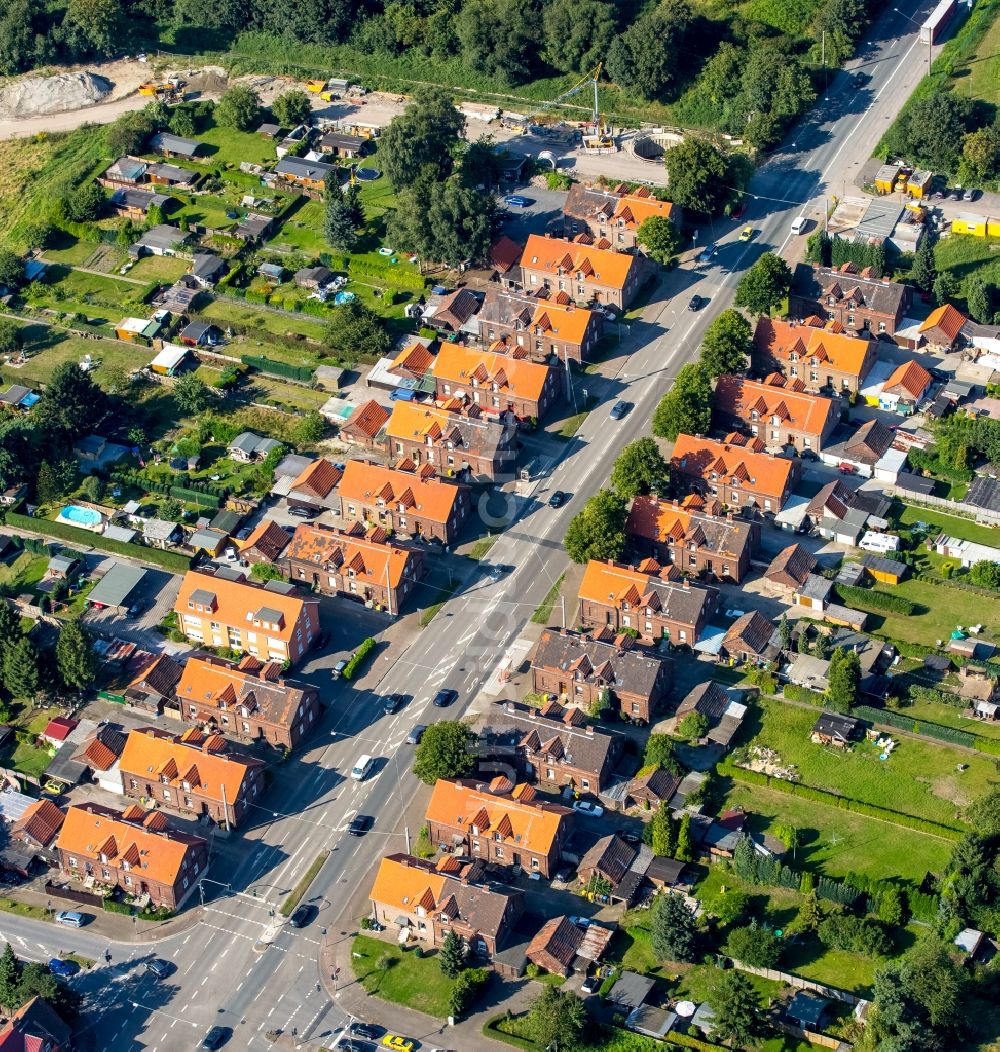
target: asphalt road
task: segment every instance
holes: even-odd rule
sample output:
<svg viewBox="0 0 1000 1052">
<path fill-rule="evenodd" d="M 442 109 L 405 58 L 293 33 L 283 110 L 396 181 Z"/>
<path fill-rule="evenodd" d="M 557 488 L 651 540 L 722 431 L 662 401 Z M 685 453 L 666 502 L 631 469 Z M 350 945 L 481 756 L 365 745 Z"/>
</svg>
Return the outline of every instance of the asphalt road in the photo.
<svg viewBox="0 0 1000 1052">
<path fill-rule="evenodd" d="M 572 514 L 604 483 L 617 450 L 646 431 L 650 414 L 681 366 L 695 356 L 705 327 L 729 304 L 740 274 L 767 248 L 796 255 L 789 223 L 799 213 L 820 219 L 823 200 L 861 164 L 924 71 L 915 52 L 915 26 L 905 22 L 903 37 L 891 36 L 900 20 L 890 10 L 876 26 L 862 64 L 873 78 L 863 92 L 853 90 L 844 74 L 781 150 L 759 170 L 750 187 L 753 199 L 740 223 L 715 224 L 700 240 L 714 239 L 720 248 L 712 265 L 700 270 L 681 267 L 667 275 L 640 319 L 632 323 L 616 377 L 587 377 L 587 387 L 602 400 L 555 463 L 539 465 L 540 477 L 530 495 L 495 500 L 479 510 L 497 528 L 506 527 L 486 561 L 513 568 L 496 581 L 474 567 L 458 592 L 383 677 L 378 694 L 400 691 L 409 699 L 397 716 L 382 716 L 377 696 L 367 691 L 339 690 L 311 749 L 272 771 L 274 781 L 252 827 L 243 832 L 252 849 L 241 866 L 213 878 L 231 883 L 231 891 L 206 884 L 210 901 L 198 926 L 157 946 L 155 954 L 176 964 L 175 974 L 158 983 L 134 967 L 149 949 L 112 946 L 113 964 L 73 980 L 88 997 L 87 1022 L 106 1047 L 164 1050 L 193 1045 L 211 1024 L 231 1027 L 233 1048 L 265 1050 L 269 1030 L 296 1031 L 300 1039 L 330 1045 L 347 1018 L 318 988 L 318 956 L 324 926 L 335 938 L 353 929 L 358 918 L 341 915 L 352 892 L 367 882 L 378 856 L 405 848 L 404 823 L 415 833 L 420 816 L 406 735 L 415 724 L 455 718 L 480 704 L 477 693 L 567 565 L 561 539 Z M 26 952 L 47 953 L 52 945 L 98 957 L 103 951 L 85 931 L 57 931 L 36 922 L 0 917 L 0 933 L 28 942 Z M 303 930 L 280 929 L 270 944 L 261 943 L 275 927 L 271 916 L 321 850 L 331 850 L 306 899 L 318 908 L 317 918 Z M 367 782 L 352 782 L 348 773 L 361 752 L 377 757 L 378 766 Z M 363 839 L 349 838 L 345 827 L 358 812 L 376 816 L 375 828 Z M 430 699 L 442 685 L 458 690 L 460 700 L 449 709 L 434 709 Z M 618 397 L 633 403 L 632 411 L 618 423 L 607 416 L 610 403 Z M 548 494 L 557 488 L 572 495 L 558 511 L 547 507 Z M 757 231 L 753 242 L 738 242 L 736 230 L 748 222 Z M 694 292 L 708 302 L 699 312 L 685 310 Z"/>
</svg>

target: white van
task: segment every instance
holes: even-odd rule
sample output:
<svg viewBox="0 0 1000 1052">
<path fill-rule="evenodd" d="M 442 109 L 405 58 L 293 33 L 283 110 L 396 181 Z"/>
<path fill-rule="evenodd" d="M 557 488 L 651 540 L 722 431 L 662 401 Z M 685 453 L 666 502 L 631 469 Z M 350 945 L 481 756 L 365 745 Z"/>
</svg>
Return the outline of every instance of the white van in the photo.
<svg viewBox="0 0 1000 1052">
<path fill-rule="evenodd" d="M 363 781 L 369 775 L 374 764 L 373 758 L 368 755 L 362 755 L 356 763 L 351 772 L 351 778 L 358 781 Z"/>
<path fill-rule="evenodd" d="M 791 225 L 791 231 L 794 236 L 804 232 L 808 225 L 808 219 L 804 216 L 800 215 L 794 219 Z"/>
</svg>

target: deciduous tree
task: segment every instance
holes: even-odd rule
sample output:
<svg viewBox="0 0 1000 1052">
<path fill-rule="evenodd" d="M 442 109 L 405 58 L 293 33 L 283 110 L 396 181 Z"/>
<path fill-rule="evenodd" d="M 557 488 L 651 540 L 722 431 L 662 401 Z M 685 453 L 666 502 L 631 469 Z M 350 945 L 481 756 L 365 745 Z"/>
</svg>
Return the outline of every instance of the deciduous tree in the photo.
<svg viewBox="0 0 1000 1052">
<path fill-rule="evenodd" d="M 0 354 L 16 354 L 23 348 L 23 333 L 22 326 L 10 318 L 0 316 Z"/>
<path fill-rule="evenodd" d="M 331 308 L 330 321 L 324 337 L 324 342 L 329 351 L 344 363 L 351 364 L 363 356 L 376 358 L 388 351 L 391 341 L 383 320 L 369 307 L 356 300 Z"/>
<path fill-rule="evenodd" d="M 681 143 L 667 150 L 664 157 L 664 163 L 667 169 L 671 200 L 678 204 L 690 209 L 711 214 L 718 214 L 733 192 L 727 188 L 731 183 L 728 159 L 722 151 L 706 140 L 691 135 Z"/>
<path fill-rule="evenodd" d="M 254 90 L 245 84 L 236 84 L 227 90 L 222 96 L 214 110 L 214 118 L 218 125 L 244 131 L 254 128 L 260 123 L 261 107 L 260 98 Z"/>
<path fill-rule="evenodd" d="M 74 362 L 64 362 L 55 369 L 35 411 L 37 421 L 53 431 L 75 438 L 95 430 L 107 415 L 108 403 L 105 394 L 94 382 L 89 373 L 83 370 Z"/>
<path fill-rule="evenodd" d="M 725 373 L 742 373 L 746 370 L 752 343 L 752 328 L 748 320 L 736 310 L 730 308 L 725 310 L 710 324 L 703 337 L 701 356 L 701 361 L 712 377 L 717 377 Z"/>
<path fill-rule="evenodd" d="M 583 73 L 595 66 L 605 55 L 616 33 L 615 6 L 605 0 L 550 0 L 543 11 L 544 60 L 560 71 Z"/>
<path fill-rule="evenodd" d="M 973 319 L 983 324 L 991 323 L 993 317 L 992 298 L 992 289 L 981 276 L 974 274 L 966 280 L 966 295 L 968 310 Z"/>
<path fill-rule="evenodd" d="M 680 249 L 682 242 L 681 235 L 676 226 L 669 218 L 653 215 L 644 220 L 637 231 L 638 240 L 651 258 L 662 264 L 669 264 Z"/>
<path fill-rule="evenodd" d="M 9 248 L 3 247 L 0 251 L 0 285 L 4 286 L 9 290 L 17 290 L 24 281 L 24 265 L 20 257 Z"/>
<path fill-rule="evenodd" d="M 771 928 L 759 925 L 754 919 L 749 925 L 737 928 L 730 932 L 725 945 L 725 951 L 730 957 L 752 967 L 772 968 L 777 965 L 781 955 L 781 945 Z"/>
<path fill-rule="evenodd" d="M 589 500 L 571 521 L 567 529 L 564 542 L 567 553 L 574 562 L 585 563 L 592 559 L 604 560 L 620 558 L 626 546 L 625 524 L 627 517 L 626 503 L 623 498 L 612 490 L 601 490 Z"/>
<path fill-rule="evenodd" d="M 658 5 L 645 11 L 612 41 L 607 53 L 606 63 L 609 77 L 627 90 L 647 99 L 655 99 L 669 96 L 678 84 L 685 64 L 685 44 L 693 13 L 687 0 L 662 0 Z"/>
<path fill-rule="evenodd" d="M 297 89 L 292 89 L 277 96 L 271 104 L 271 112 L 275 119 L 280 125 L 290 128 L 307 122 L 311 119 L 312 111 L 309 98 L 304 91 Z"/>
<path fill-rule="evenodd" d="M 572 992 L 565 993 L 552 986 L 544 985 L 538 997 L 532 1002 L 528 1017 L 528 1028 L 535 1043 L 540 1049 L 573 1047 L 582 1035 L 588 1018 L 583 1001 Z"/>
<path fill-rule="evenodd" d="M 708 371 L 703 365 L 689 363 L 682 366 L 672 387 L 661 399 L 652 418 L 653 435 L 674 441 L 681 432 L 694 435 L 707 433 L 711 424 L 711 411 L 712 389 Z"/>
<path fill-rule="evenodd" d="M 791 288 L 792 274 L 786 262 L 775 253 L 765 252 L 744 275 L 737 287 L 735 299 L 736 305 L 758 316 L 768 314 L 782 303 Z"/>
<path fill-rule="evenodd" d="M 401 190 L 414 184 L 422 173 L 427 172 L 431 180 L 442 180 L 451 174 L 453 166 L 453 152 L 465 129 L 465 119 L 454 106 L 451 96 L 447 91 L 437 88 L 426 88 L 416 92 L 412 102 L 408 104 L 403 114 L 393 119 L 383 133 L 379 142 L 379 154 L 380 166 L 396 189 Z"/>
<path fill-rule="evenodd" d="M 63 27 L 67 39 L 80 55 L 93 54 L 104 56 L 113 54 L 120 46 L 123 17 L 120 0 L 69 0 L 65 12 Z"/>
<path fill-rule="evenodd" d="M 422 781 L 431 786 L 438 780 L 462 777 L 474 768 L 475 761 L 469 749 L 476 737 L 465 724 L 453 721 L 443 721 L 429 725 L 415 751 L 414 774 Z"/>
<path fill-rule="evenodd" d="M 649 493 L 652 488 L 667 478 L 668 466 L 653 438 L 644 436 L 625 446 L 615 461 L 611 472 L 610 481 L 616 492 L 629 501 L 637 495 Z"/>
<path fill-rule="evenodd" d="M 828 688 L 826 694 L 827 703 L 834 711 L 845 713 L 856 703 L 860 684 L 860 660 L 856 651 L 836 649 L 831 657 L 828 675 Z"/>
<path fill-rule="evenodd" d="M 193 415 L 201 412 L 212 403 L 213 397 L 209 386 L 193 372 L 181 374 L 174 384 L 172 391 L 174 399 L 180 409 L 189 414 Z"/>
</svg>

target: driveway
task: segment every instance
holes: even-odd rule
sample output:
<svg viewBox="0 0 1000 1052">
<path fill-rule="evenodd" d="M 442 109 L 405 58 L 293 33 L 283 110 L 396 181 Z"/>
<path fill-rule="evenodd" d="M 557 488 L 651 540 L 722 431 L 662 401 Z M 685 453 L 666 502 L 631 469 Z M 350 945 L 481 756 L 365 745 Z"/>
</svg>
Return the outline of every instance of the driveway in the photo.
<svg viewBox="0 0 1000 1052">
<path fill-rule="evenodd" d="M 523 184 L 510 190 L 509 194 L 519 195 L 530 202 L 526 207 L 504 205 L 510 217 L 504 223 L 504 233 L 518 243 L 524 243 L 530 234 L 543 235 L 557 221 L 561 230 L 562 223 L 562 209 L 568 195 L 562 191 L 554 191 L 537 187 L 532 185 Z"/>
<path fill-rule="evenodd" d="M 167 650 L 190 649 L 182 644 L 172 644 L 156 628 L 172 609 L 180 589 L 181 577 L 159 570 L 147 569 L 144 577 L 136 590 L 136 596 L 142 608 L 136 616 L 110 609 L 99 610 L 90 609 L 83 616 L 82 621 L 92 631 L 105 638 L 122 638 L 155 653 Z M 114 559 L 103 559 L 105 570 L 115 563 Z"/>
</svg>

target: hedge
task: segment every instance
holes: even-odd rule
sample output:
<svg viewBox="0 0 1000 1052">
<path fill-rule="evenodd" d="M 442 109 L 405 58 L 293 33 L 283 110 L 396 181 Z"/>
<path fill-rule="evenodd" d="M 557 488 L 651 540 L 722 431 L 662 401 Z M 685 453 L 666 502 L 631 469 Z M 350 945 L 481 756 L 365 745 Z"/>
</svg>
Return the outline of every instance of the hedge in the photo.
<svg viewBox="0 0 1000 1052">
<path fill-rule="evenodd" d="M 198 505 L 202 507 L 218 509 L 221 504 L 221 499 L 214 494 L 177 485 L 169 487 L 168 495 L 177 499 Z"/>
<path fill-rule="evenodd" d="M 726 1047 L 695 1038 L 679 1032 L 672 1031 L 665 1038 L 666 1044 L 675 1046 L 700 1050 L 705 1050 L 708 1052 Z"/>
<path fill-rule="evenodd" d="M 312 383 L 314 376 L 314 369 L 304 366 L 298 366 L 261 356 L 245 354 L 241 356 L 241 362 L 262 372 L 304 383 Z"/>
<path fill-rule="evenodd" d="M 783 694 L 786 699 L 793 701 L 804 702 L 814 706 L 823 707 L 827 704 L 825 694 L 823 694 L 795 684 L 786 683 L 783 688 Z"/>
<path fill-rule="evenodd" d="M 191 557 L 179 553 L 111 539 L 95 533 L 52 520 L 27 516 L 16 512 L 8 511 L 6 515 L 6 523 L 11 526 L 67 541 L 85 548 L 94 548 L 137 560 L 141 562 L 153 563 L 173 573 L 185 573 L 191 568 Z"/>
<path fill-rule="evenodd" d="M 106 912 L 127 915 L 132 915 L 134 912 L 133 906 L 129 904 L 120 902 L 108 897 L 103 898 L 102 907 Z"/>
<path fill-rule="evenodd" d="M 837 584 L 835 589 L 842 602 L 846 605 L 857 605 L 866 606 L 876 610 L 908 616 L 914 613 L 915 605 L 909 600 L 901 596 L 889 594 L 859 587 Z"/>
<path fill-rule="evenodd" d="M 191 480 L 185 475 L 186 485 L 175 484 L 170 482 L 151 478 L 133 469 L 112 472 L 112 478 L 117 481 L 132 484 L 148 492 L 155 492 L 176 496 L 180 499 L 187 498 L 193 502 L 199 501 L 208 494 L 219 498 L 213 506 L 218 507 L 221 500 L 229 496 L 232 491 L 232 486 L 214 484 L 209 481 Z"/>
<path fill-rule="evenodd" d="M 342 673 L 343 678 L 350 680 L 376 645 L 375 640 L 371 637 L 367 637 L 359 646 L 357 650 L 349 660 Z"/>
<path fill-rule="evenodd" d="M 533 1052 L 539 1048 L 535 1042 L 512 1035 L 500 1030 L 498 1024 L 506 1020 L 506 1016 L 502 1014 L 489 1020 L 483 1027 L 482 1033 L 488 1038 Z"/>
<path fill-rule="evenodd" d="M 810 786 L 773 777 L 738 766 L 727 759 L 718 764 L 719 773 L 733 778 L 746 784 L 762 786 L 780 792 L 786 793 L 885 821 L 921 832 L 952 840 L 960 840 L 967 828 L 963 825 L 950 826 L 869 804 Z"/>
<path fill-rule="evenodd" d="M 397 269 L 390 264 L 380 265 L 370 260 L 351 258 L 348 267 L 348 274 L 352 277 L 371 277 L 383 283 L 401 289 L 405 289 L 418 292 L 423 292 L 427 285 L 427 279 L 421 276 Z"/>
<path fill-rule="evenodd" d="M 951 744 L 974 749 L 977 736 L 970 732 L 922 720 L 915 720 L 900 713 L 864 705 L 853 706 L 852 714 L 867 720 L 936 739 Z"/>
</svg>

